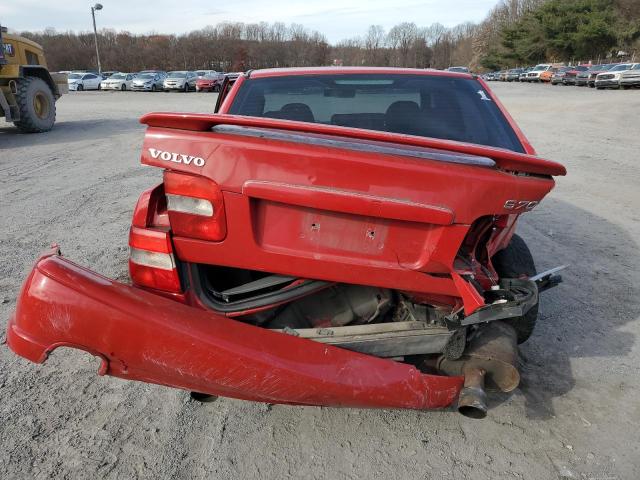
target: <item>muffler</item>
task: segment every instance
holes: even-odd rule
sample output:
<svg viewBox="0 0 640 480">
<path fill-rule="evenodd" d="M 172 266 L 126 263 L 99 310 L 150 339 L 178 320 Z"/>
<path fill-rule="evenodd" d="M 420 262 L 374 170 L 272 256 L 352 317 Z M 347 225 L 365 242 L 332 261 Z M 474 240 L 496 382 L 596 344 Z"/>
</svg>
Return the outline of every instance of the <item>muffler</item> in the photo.
<svg viewBox="0 0 640 480">
<path fill-rule="evenodd" d="M 485 417 L 487 413 L 485 386 L 488 390 L 498 390 L 504 392 L 509 392 L 513 390 L 519 385 L 520 375 L 516 367 L 517 357 L 517 336 L 513 327 L 500 321 L 493 321 L 479 328 L 460 359 L 456 360 L 448 360 L 444 356 L 439 358 L 437 368 L 447 375 L 463 375 L 465 379 L 463 388 L 458 398 L 458 411 L 467 417 L 480 419 Z"/>
</svg>

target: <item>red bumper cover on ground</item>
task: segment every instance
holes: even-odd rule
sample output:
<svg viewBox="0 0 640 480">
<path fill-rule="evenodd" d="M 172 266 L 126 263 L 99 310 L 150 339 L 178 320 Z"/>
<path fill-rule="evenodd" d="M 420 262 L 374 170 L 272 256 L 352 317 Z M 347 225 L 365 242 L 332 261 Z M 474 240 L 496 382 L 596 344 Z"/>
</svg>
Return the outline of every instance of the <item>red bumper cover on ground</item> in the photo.
<svg viewBox="0 0 640 480">
<path fill-rule="evenodd" d="M 446 407 L 457 399 L 463 378 L 426 375 L 409 365 L 361 354 L 249 325 L 166 299 L 152 293 L 107 279 L 56 255 L 48 255 L 40 259 L 23 286 L 14 315 L 9 322 L 7 341 L 14 352 L 34 362 L 43 363 L 50 352 L 60 346 L 80 348 L 102 358 L 100 373 L 216 395 L 274 403 L 360 407 L 428 409 Z"/>
</svg>

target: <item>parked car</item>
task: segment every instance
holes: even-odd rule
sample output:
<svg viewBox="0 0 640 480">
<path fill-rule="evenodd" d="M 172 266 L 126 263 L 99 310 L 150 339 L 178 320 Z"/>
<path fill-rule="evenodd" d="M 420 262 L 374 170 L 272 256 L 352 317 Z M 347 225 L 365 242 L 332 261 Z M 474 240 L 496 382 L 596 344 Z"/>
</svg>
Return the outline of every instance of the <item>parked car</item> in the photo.
<svg viewBox="0 0 640 480">
<path fill-rule="evenodd" d="M 125 91 L 131 89 L 135 74 L 131 73 L 115 73 L 105 80 L 102 81 L 100 85 L 101 89 L 106 90 L 116 90 Z"/>
<path fill-rule="evenodd" d="M 546 83 L 550 83 L 551 79 L 552 76 L 557 72 L 560 67 L 557 67 L 553 66 L 547 70 L 540 73 L 539 77 L 539 81 L 542 82 Z"/>
<path fill-rule="evenodd" d="M 239 77 L 239 76 L 243 74 L 242 72 L 231 72 L 227 73 L 224 73 L 224 77 L 228 79 L 229 82 L 234 83 Z"/>
<path fill-rule="evenodd" d="M 520 73 L 519 80 L 521 82 L 527 82 L 527 77 L 528 73 L 532 70 L 533 67 L 528 67 L 526 68 L 525 68 L 521 74 Z"/>
<path fill-rule="evenodd" d="M 220 73 L 214 71 L 208 74 L 203 77 L 197 79 L 196 84 L 196 91 L 211 91 L 215 92 L 219 91 L 224 79 L 224 75 Z"/>
<path fill-rule="evenodd" d="M 195 71 L 197 78 L 204 78 L 211 75 L 217 74 L 217 72 L 213 70 L 199 70 Z"/>
<path fill-rule="evenodd" d="M 75 91 L 92 90 L 99 90 L 102 79 L 102 77 L 94 73 L 89 73 L 75 72 L 68 75 L 68 86 L 69 90 Z"/>
<path fill-rule="evenodd" d="M 162 172 L 162 182 L 144 190 L 136 204 L 129 234 L 129 282 L 112 281 L 61 256 L 57 245 L 39 258 L 26 279 L 7 325 L 6 343 L 14 352 L 40 364 L 59 346 L 87 351 L 101 359 L 99 373 L 193 391 L 200 400 L 214 395 L 289 405 L 427 409 L 456 405 L 461 414 L 480 419 L 488 413 L 483 380 L 507 393 L 519 386 L 517 343 L 525 342 L 534 331 L 543 291 L 559 283 L 555 269 L 537 273 L 528 244 L 514 232 L 519 218 L 534 209 L 555 186 L 553 176 L 566 175 L 563 165 L 538 157 L 520 130 L 484 84 L 468 76 L 423 70 L 330 67 L 258 70 L 222 94 L 218 115 L 152 112 L 140 120 L 147 125 L 140 161 Z M 554 349 L 555 335 L 541 335 L 535 340 Z"/>
<path fill-rule="evenodd" d="M 179 90 L 186 92 L 191 91 L 196 89 L 197 74 L 192 71 L 173 71 L 168 73 L 166 78 L 164 79 L 163 86 L 164 91 Z"/>
<path fill-rule="evenodd" d="M 131 89 L 135 91 L 156 91 L 163 90 L 163 84 L 167 74 L 160 72 L 140 72 L 132 82 Z"/>
<path fill-rule="evenodd" d="M 524 70 L 525 69 L 519 68 L 515 68 L 508 70 L 505 75 L 505 81 L 509 82 L 518 81 L 519 81 L 521 73 L 522 74 Z"/>
<path fill-rule="evenodd" d="M 602 71 L 601 70 L 606 64 L 599 64 L 597 65 L 593 65 L 589 66 L 586 70 L 578 72 L 575 78 L 575 86 L 588 86 L 589 78 L 592 72 Z"/>
<path fill-rule="evenodd" d="M 621 73 L 620 80 L 620 87 L 624 89 L 635 87 L 640 87 L 640 63 L 636 63 L 628 70 Z"/>
<path fill-rule="evenodd" d="M 604 72 L 597 74 L 595 81 L 595 87 L 600 90 L 602 89 L 609 88 L 616 89 L 620 88 L 620 80 L 622 73 L 632 68 L 636 64 L 630 63 L 625 63 L 623 64 L 619 64 L 608 70 Z"/>
<path fill-rule="evenodd" d="M 507 80 L 507 76 L 508 70 L 503 70 L 499 72 L 498 79 L 499 81 L 504 82 Z"/>
<path fill-rule="evenodd" d="M 160 74 L 166 77 L 167 73 L 166 71 L 153 69 L 151 70 L 143 70 L 139 72 L 138 71 L 138 75 L 142 74 L 151 73 L 155 73 Z"/>
<path fill-rule="evenodd" d="M 598 74 L 605 72 L 613 68 L 619 64 L 614 63 L 608 64 L 600 65 L 598 69 L 594 68 L 589 71 L 589 77 L 587 83 L 590 88 L 595 88 L 595 81 Z"/>
<path fill-rule="evenodd" d="M 482 76 L 485 81 L 495 81 L 497 80 L 498 72 L 489 72 Z"/>
<path fill-rule="evenodd" d="M 553 68 L 553 65 L 549 64 L 539 64 L 532 68 L 527 74 L 526 81 L 529 82 L 541 82 L 541 75 L 546 72 Z"/>
<path fill-rule="evenodd" d="M 470 72 L 468 67 L 460 66 L 454 66 L 446 68 L 448 69 L 445 70 L 449 72 L 462 73 L 468 73 Z"/>
<path fill-rule="evenodd" d="M 560 67 L 554 70 L 554 69 L 550 70 L 554 72 L 551 77 L 550 82 L 553 85 L 566 85 L 565 80 L 566 73 L 575 67 L 568 66 L 566 67 Z"/>
<path fill-rule="evenodd" d="M 591 66 L 589 65 L 578 65 L 571 67 L 565 71 L 565 74 L 561 82 L 565 85 L 576 85 L 577 81 L 577 74 L 588 71 Z"/>
</svg>

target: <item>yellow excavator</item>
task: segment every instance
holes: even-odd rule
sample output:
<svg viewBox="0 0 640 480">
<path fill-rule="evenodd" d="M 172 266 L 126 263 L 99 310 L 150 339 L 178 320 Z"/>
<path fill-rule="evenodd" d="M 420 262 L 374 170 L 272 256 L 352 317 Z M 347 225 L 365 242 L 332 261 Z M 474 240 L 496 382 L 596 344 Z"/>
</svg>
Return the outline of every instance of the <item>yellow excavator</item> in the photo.
<svg viewBox="0 0 640 480">
<path fill-rule="evenodd" d="M 26 38 L 8 33 L 6 27 L 0 27 L 0 117 L 4 117 L 7 122 L 13 122 L 20 131 L 27 133 L 45 132 L 51 130 L 55 122 L 56 114 L 56 101 L 63 94 L 68 92 L 67 78 L 65 74 L 50 73 L 47 66 L 42 46 Z"/>
</svg>

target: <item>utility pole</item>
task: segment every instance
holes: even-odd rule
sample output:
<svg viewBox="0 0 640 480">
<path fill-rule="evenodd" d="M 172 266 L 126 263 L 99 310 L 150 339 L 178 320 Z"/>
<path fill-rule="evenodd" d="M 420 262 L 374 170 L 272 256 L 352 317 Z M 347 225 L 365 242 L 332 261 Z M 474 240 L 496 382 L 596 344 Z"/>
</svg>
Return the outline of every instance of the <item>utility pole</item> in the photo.
<svg viewBox="0 0 640 480">
<path fill-rule="evenodd" d="M 102 4 L 96 3 L 91 9 L 93 24 L 95 43 L 96 53 L 97 59 L 98 73 L 101 74 L 101 65 L 99 51 L 97 31 L 96 24 L 95 15 L 95 11 L 103 8 Z"/>
</svg>

